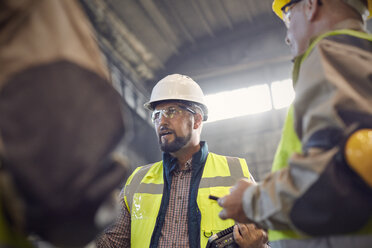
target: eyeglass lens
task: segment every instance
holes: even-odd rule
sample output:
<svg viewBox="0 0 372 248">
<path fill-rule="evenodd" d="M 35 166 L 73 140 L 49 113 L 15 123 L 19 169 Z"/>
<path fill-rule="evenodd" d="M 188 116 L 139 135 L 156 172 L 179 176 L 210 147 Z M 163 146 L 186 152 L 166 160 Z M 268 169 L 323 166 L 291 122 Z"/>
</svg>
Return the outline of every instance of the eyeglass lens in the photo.
<svg viewBox="0 0 372 248">
<path fill-rule="evenodd" d="M 293 0 L 283 6 L 281 9 L 283 13 L 283 20 L 287 28 L 289 28 L 290 22 L 290 10 L 293 8 L 294 4 L 299 2 L 303 0 Z"/>
<path fill-rule="evenodd" d="M 193 114 L 197 113 L 193 110 L 187 107 L 183 106 L 178 106 L 176 107 L 169 107 L 166 109 L 154 110 L 152 114 L 152 120 L 154 123 L 160 120 L 162 115 L 167 118 L 171 119 L 175 117 L 178 114 L 182 113 L 182 109 L 186 110 Z"/>
</svg>

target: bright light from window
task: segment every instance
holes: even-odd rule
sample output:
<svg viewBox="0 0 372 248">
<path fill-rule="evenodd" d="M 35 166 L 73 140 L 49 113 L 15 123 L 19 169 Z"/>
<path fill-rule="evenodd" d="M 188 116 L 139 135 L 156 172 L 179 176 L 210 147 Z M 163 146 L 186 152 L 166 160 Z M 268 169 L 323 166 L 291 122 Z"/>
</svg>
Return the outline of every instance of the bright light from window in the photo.
<svg viewBox="0 0 372 248">
<path fill-rule="evenodd" d="M 240 116 L 258 113 L 267 111 L 272 109 L 270 94 L 268 85 L 264 84 L 236 90 L 222 92 L 206 96 L 206 101 L 209 111 L 208 123 L 209 122 L 225 119 L 227 119 Z"/>
<path fill-rule="evenodd" d="M 295 94 L 293 88 L 292 84 L 292 80 L 288 79 L 287 80 L 277 81 L 272 83 L 271 85 L 271 89 L 273 101 L 273 105 L 275 109 L 279 109 L 282 108 L 287 107 L 293 102 Z"/>
</svg>

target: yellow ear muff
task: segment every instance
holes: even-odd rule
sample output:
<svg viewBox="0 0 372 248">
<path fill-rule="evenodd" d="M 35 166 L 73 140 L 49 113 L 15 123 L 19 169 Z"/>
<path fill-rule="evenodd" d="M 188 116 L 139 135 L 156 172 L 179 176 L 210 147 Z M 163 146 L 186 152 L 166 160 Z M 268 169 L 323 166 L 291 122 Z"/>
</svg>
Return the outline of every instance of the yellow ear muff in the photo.
<svg viewBox="0 0 372 248">
<path fill-rule="evenodd" d="M 352 169 L 372 188 L 372 129 L 360 129 L 352 134 L 348 139 L 346 143 L 345 150 L 345 157 L 347 162 Z"/>
</svg>

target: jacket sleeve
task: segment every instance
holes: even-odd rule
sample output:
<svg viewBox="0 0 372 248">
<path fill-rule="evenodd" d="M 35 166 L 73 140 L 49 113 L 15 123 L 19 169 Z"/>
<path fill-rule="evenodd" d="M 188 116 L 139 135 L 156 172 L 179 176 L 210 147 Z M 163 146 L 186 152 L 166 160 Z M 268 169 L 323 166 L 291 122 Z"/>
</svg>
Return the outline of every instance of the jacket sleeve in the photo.
<svg viewBox="0 0 372 248">
<path fill-rule="evenodd" d="M 344 158 L 343 144 L 348 136 L 355 128 L 372 126 L 372 61 L 372 42 L 344 35 L 325 39 L 318 43 L 307 59 L 302 63 L 297 84 L 295 88 L 296 94 L 294 105 L 295 128 L 303 146 L 303 154 L 294 154 L 290 159 L 286 168 L 271 174 L 262 182 L 245 190 L 243 202 L 245 212 L 248 218 L 270 229 L 293 229 L 311 235 L 324 235 L 351 232 L 358 229 L 366 223 L 371 215 L 371 188 L 349 167 Z"/>
</svg>

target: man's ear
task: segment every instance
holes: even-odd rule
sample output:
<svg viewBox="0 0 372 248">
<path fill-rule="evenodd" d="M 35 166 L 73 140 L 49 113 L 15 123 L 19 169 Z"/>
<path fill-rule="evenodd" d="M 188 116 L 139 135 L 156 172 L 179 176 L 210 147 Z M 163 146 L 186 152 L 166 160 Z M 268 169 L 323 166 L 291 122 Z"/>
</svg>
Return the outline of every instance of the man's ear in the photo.
<svg viewBox="0 0 372 248">
<path fill-rule="evenodd" d="M 194 129 L 198 129 L 202 123 L 203 119 L 202 115 L 200 113 L 196 113 L 195 115 L 194 113 Z"/>
<path fill-rule="evenodd" d="M 305 14 L 308 21 L 313 21 L 317 17 L 319 10 L 320 5 L 321 7 L 321 0 L 306 0 L 305 3 Z"/>
</svg>

